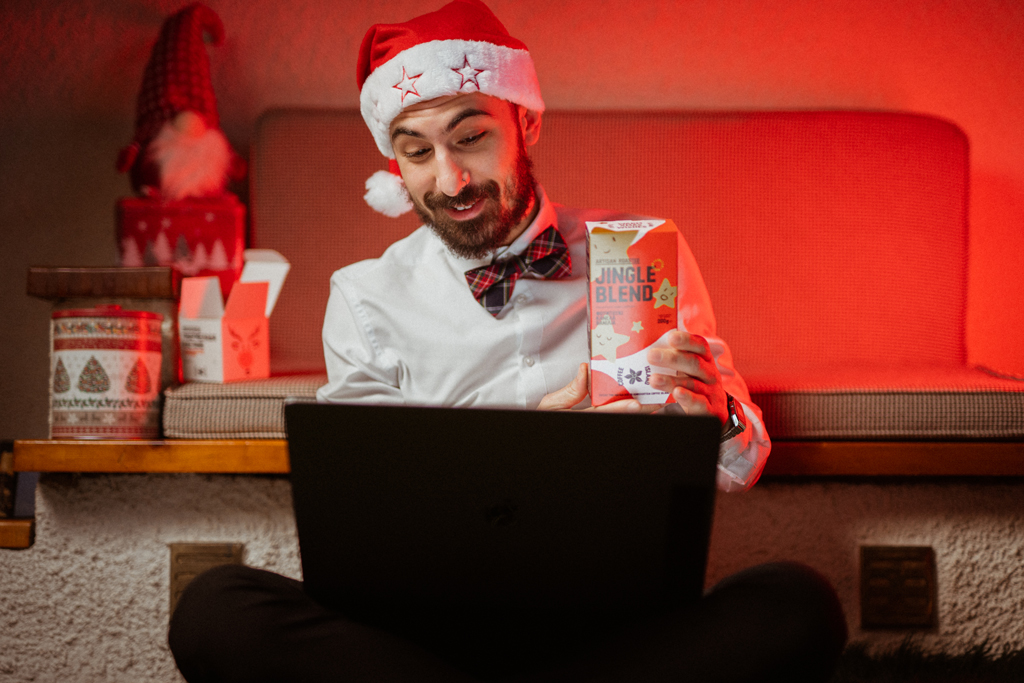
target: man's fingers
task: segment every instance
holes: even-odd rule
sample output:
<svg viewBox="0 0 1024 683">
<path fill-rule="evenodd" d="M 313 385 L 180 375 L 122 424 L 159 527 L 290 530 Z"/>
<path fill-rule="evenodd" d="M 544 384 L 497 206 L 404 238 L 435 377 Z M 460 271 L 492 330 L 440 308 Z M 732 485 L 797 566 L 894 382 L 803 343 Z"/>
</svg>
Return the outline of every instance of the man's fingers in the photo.
<svg viewBox="0 0 1024 683">
<path fill-rule="evenodd" d="M 699 395 L 678 387 L 672 391 L 673 397 L 686 415 L 713 415 L 709 399 L 703 395 Z"/>
<path fill-rule="evenodd" d="M 711 396 L 715 391 L 714 385 L 692 376 L 688 375 L 679 375 L 673 376 L 656 373 L 652 373 L 650 381 L 650 386 L 655 389 L 662 391 L 669 392 L 678 387 L 682 388 L 690 392 L 706 396 Z"/>
<path fill-rule="evenodd" d="M 648 351 L 647 360 L 653 365 L 675 370 L 679 377 L 689 376 L 710 385 L 717 384 L 719 380 L 719 373 L 708 343 L 703 337 L 683 332 L 675 329 L 666 338 L 668 346 L 655 348 Z M 666 384 L 658 388 L 668 391 L 672 385 Z"/>
<path fill-rule="evenodd" d="M 689 376 L 706 383 L 712 384 L 718 381 L 717 367 L 713 363 L 692 352 L 685 352 L 667 348 L 655 348 L 648 352 L 648 362 L 656 366 L 676 370 L 678 376 Z"/>
<path fill-rule="evenodd" d="M 705 338 L 699 335 L 692 334 L 678 330 L 674 330 L 667 336 L 666 341 L 671 347 L 681 351 L 694 353 L 708 360 L 712 360 L 713 356 L 709 344 Z"/>
<path fill-rule="evenodd" d="M 591 408 L 592 410 L 602 412 L 651 414 L 664 407 L 664 404 L 642 404 L 635 399 L 623 399 Z"/>
<path fill-rule="evenodd" d="M 588 376 L 586 363 L 580 363 L 577 374 L 569 384 L 562 388 L 545 396 L 538 405 L 538 409 L 545 410 L 558 410 L 569 409 L 581 402 L 588 394 Z"/>
</svg>

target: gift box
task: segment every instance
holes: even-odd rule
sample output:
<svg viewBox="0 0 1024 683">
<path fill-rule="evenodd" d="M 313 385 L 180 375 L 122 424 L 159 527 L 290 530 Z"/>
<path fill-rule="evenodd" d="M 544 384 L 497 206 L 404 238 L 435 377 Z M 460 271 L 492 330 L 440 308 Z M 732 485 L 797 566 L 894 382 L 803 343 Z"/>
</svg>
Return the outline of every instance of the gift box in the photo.
<svg viewBox="0 0 1024 683">
<path fill-rule="evenodd" d="M 245 264 L 239 280 L 233 287 L 225 305 L 216 278 L 211 276 L 183 278 L 178 322 L 183 372 L 186 381 L 225 382 L 270 377 L 269 317 L 273 310 L 290 265 L 278 252 L 262 249 L 245 251 Z"/>
<path fill-rule="evenodd" d="M 172 266 L 187 277 L 211 276 L 219 279 L 222 296 L 227 297 L 242 271 L 245 245 L 245 208 L 234 195 L 227 193 L 220 197 L 204 199 L 193 198 L 173 201 L 148 198 L 122 198 L 117 203 L 117 223 L 120 264 L 125 267 Z"/>
</svg>

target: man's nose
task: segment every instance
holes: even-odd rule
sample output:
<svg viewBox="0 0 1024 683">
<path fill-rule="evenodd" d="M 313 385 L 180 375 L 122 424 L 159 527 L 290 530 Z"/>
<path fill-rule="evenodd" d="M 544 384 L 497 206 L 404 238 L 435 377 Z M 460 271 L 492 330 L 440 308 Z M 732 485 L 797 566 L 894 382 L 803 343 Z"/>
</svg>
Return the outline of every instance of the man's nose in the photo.
<svg viewBox="0 0 1024 683">
<path fill-rule="evenodd" d="M 457 196 L 462 189 L 470 183 L 470 173 L 458 161 L 455 156 L 448 154 L 437 154 L 437 161 L 439 166 L 437 182 L 439 190 L 445 194 L 452 197 Z"/>
</svg>

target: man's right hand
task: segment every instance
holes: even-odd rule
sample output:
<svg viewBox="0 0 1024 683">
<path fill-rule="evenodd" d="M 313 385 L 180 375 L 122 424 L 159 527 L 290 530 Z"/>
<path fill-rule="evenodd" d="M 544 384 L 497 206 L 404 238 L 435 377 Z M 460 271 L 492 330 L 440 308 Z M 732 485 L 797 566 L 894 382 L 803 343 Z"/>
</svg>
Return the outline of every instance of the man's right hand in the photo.
<svg viewBox="0 0 1024 683">
<path fill-rule="evenodd" d="M 587 363 L 580 363 L 577 374 L 569 384 L 562 388 L 544 396 L 538 405 L 539 410 L 568 410 L 579 404 L 589 395 L 588 377 L 588 367 Z M 651 413 L 663 407 L 659 404 L 645 405 L 634 399 L 624 399 L 596 407 L 586 408 L 590 410 L 612 412 Z"/>
</svg>

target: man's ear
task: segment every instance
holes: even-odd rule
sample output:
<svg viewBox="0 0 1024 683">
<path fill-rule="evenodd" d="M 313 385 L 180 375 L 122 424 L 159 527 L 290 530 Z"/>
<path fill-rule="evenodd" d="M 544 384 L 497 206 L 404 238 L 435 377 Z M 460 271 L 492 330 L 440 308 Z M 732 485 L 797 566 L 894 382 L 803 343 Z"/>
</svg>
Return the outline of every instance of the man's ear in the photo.
<svg viewBox="0 0 1024 683">
<path fill-rule="evenodd" d="M 530 146 L 536 144 L 539 138 L 542 120 L 542 113 L 538 111 L 528 109 L 520 105 L 517 107 L 518 111 L 520 127 L 522 131 L 525 145 Z"/>
</svg>

